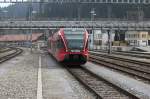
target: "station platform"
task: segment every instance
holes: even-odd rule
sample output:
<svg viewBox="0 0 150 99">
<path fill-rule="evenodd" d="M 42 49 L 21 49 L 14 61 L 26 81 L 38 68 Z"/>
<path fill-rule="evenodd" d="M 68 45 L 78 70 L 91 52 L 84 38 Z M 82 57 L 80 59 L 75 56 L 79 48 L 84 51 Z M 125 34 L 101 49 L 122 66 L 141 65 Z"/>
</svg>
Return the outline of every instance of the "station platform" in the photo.
<svg viewBox="0 0 150 99">
<path fill-rule="evenodd" d="M 150 53 L 150 47 L 148 46 L 146 47 L 135 47 L 135 49 L 145 51 L 145 53 L 148 52 L 146 53 Z"/>
<path fill-rule="evenodd" d="M 119 72 L 114 71 L 111 69 L 105 68 L 107 67 L 99 66 L 90 62 L 86 63 L 88 64 L 83 65 L 83 67 L 94 73 L 100 77 L 106 80 L 107 81 L 112 83 L 117 86 L 123 88 L 121 89 L 125 89 L 128 92 L 136 96 L 140 99 L 150 99 L 150 85 L 145 83 L 141 81 L 136 80 L 132 78 L 119 73 Z"/>
<path fill-rule="evenodd" d="M 29 48 L 23 48 L 24 52 L 20 55 L 12 59 L 1 64 L 0 65 L 0 99 L 94 99 L 94 96 L 90 95 L 92 94 L 84 88 L 69 72 L 54 60 L 51 56 L 46 53 L 42 51 L 32 49 L 32 53 Z"/>
</svg>

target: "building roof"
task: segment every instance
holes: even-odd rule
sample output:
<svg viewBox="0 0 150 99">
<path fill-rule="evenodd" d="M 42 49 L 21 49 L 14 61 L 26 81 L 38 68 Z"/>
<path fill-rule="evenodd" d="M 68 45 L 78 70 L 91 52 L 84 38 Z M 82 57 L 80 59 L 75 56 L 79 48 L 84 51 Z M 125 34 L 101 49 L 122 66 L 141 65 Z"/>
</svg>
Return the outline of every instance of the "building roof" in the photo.
<svg viewBox="0 0 150 99">
<path fill-rule="evenodd" d="M 3 42 L 7 41 L 5 42 L 10 41 L 29 41 L 31 39 L 31 35 L 21 34 L 12 34 L 14 35 L 10 34 L 8 35 L 0 35 L 0 41 Z M 33 33 L 32 36 L 32 41 L 34 41 L 39 40 L 37 39 L 43 35 L 43 33 L 42 33 Z"/>
</svg>

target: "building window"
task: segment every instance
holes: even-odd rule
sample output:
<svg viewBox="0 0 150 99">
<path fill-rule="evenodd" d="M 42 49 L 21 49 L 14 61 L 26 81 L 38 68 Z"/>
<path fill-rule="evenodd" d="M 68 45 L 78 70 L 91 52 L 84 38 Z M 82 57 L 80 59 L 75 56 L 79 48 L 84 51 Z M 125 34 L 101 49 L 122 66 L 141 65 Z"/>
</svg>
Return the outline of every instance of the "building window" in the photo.
<svg viewBox="0 0 150 99">
<path fill-rule="evenodd" d="M 146 38 L 146 34 L 142 34 L 142 38 Z"/>
<path fill-rule="evenodd" d="M 133 38 L 133 34 L 131 34 L 131 38 Z"/>
<path fill-rule="evenodd" d="M 129 0 L 130 3 L 133 3 L 133 0 Z"/>
<path fill-rule="evenodd" d="M 143 3 L 144 0 L 140 0 L 140 3 Z"/>
<path fill-rule="evenodd" d="M 139 3 L 139 0 L 135 0 L 135 3 Z"/>
<path fill-rule="evenodd" d="M 103 0 L 103 2 L 106 2 L 106 0 Z"/>
<path fill-rule="evenodd" d="M 112 0 L 108 0 L 109 4 L 111 1 Z"/>
<path fill-rule="evenodd" d="M 137 38 L 139 38 L 139 34 L 137 34 Z"/>
<path fill-rule="evenodd" d="M 118 0 L 118 2 L 122 2 L 122 0 Z"/>
<path fill-rule="evenodd" d="M 129 38 L 131 38 L 131 35 L 129 33 Z"/>
<path fill-rule="evenodd" d="M 92 0 L 92 2 L 95 2 L 95 0 Z"/>
<path fill-rule="evenodd" d="M 133 38 L 135 38 L 136 34 L 133 34 Z"/>
<path fill-rule="evenodd" d="M 141 42 L 146 42 L 144 40 Z"/>
<path fill-rule="evenodd" d="M 129 2 L 127 1 L 129 0 L 124 0 L 125 3 Z"/>
<path fill-rule="evenodd" d="M 144 1 L 147 3 L 149 3 L 149 0 Z"/>
<path fill-rule="evenodd" d="M 134 40 L 134 44 L 137 44 L 137 42 L 138 41 Z"/>
<path fill-rule="evenodd" d="M 150 35 L 150 30 L 148 33 L 149 37 Z"/>
</svg>

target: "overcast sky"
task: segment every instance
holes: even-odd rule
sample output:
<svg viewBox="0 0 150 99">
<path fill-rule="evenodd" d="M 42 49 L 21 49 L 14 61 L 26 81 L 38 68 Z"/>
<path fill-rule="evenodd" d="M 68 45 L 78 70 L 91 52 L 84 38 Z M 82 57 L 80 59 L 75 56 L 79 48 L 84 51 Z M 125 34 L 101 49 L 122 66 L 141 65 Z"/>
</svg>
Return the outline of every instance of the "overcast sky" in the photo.
<svg viewBox="0 0 150 99">
<path fill-rule="evenodd" d="M 6 7 L 10 5 L 10 3 L 0 3 L 0 7 Z M 0 1 L 1 1 L 2 0 L 0 0 Z"/>
</svg>

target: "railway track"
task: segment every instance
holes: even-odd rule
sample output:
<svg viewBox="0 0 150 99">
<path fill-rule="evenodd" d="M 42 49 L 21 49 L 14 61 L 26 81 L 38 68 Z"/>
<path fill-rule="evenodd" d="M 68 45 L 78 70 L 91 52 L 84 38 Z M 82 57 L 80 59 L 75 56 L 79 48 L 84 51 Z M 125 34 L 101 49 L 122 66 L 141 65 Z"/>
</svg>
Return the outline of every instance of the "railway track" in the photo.
<svg viewBox="0 0 150 99">
<path fill-rule="evenodd" d="M 13 49 L 9 48 L 5 48 L 7 47 L 3 48 L 0 48 L 0 53 L 3 53 Z"/>
<path fill-rule="evenodd" d="M 91 92 L 94 94 L 95 94 L 96 98 L 97 99 L 138 99 L 137 97 L 131 94 L 116 86 L 109 82 L 108 82 L 102 78 L 101 78 L 98 76 L 94 74 L 86 69 L 82 67 L 75 67 L 69 68 L 71 67 L 66 67 L 69 72 L 79 81 Z"/>
<path fill-rule="evenodd" d="M 90 61 L 95 62 L 102 65 L 103 66 L 104 66 L 118 70 L 124 72 L 133 76 L 139 77 L 139 78 L 150 81 L 150 62 L 139 61 L 137 60 L 124 58 L 111 55 L 105 54 L 100 53 L 90 52 Z"/>
<path fill-rule="evenodd" d="M 122 51 L 112 51 L 112 54 L 122 55 L 127 56 L 136 57 L 143 58 L 150 59 L 150 53 L 148 53 L 136 52 L 132 51 L 134 52 Z M 98 50 L 93 50 L 96 52 L 108 53 L 108 51 L 100 50 L 96 51 Z M 92 52 L 92 51 L 91 50 L 91 52 Z"/>
<path fill-rule="evenodd" d="M 12 48 L 10 49 L 6 51 L 6 50 L 2 52 L 4 53 L 0 53 L 0 63 L 1 63 L 10 59 L 22 53 L 23 50 L 19 48 Z"/>
</svg>

